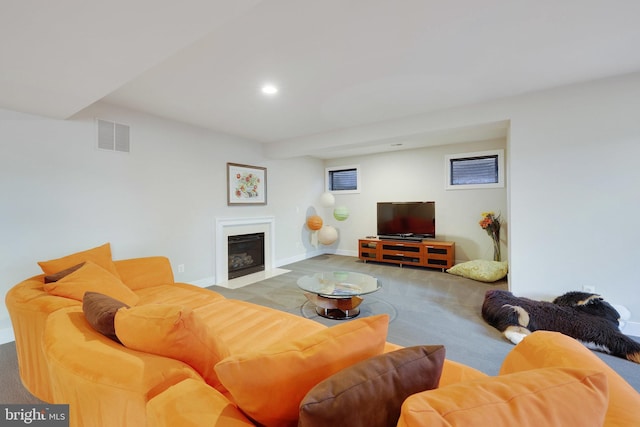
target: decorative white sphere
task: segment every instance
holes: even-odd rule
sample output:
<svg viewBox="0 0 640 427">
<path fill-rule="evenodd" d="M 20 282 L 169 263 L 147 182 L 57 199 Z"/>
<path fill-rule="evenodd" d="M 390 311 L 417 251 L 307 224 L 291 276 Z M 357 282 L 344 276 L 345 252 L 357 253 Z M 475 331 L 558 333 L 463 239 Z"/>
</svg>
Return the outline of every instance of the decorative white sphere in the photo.
<svg viewBox="0 0 640 427">
<path fill-rule="evenodd" d="M 324 225 L 318 232 L 318 240 L 321 244 L 326 245 L 331 245 L 337 240 L 338 236 L 338 231 L 334 227 Z"/>
<path fill-rule="evenodd" d="M 326 192 L 322 194 L 320 198 L 320 202 L 323 207 L 330 207 L 334 206 L 335 202 L 335 198 L 333 194 L 328 192 Z"/>
</svg>

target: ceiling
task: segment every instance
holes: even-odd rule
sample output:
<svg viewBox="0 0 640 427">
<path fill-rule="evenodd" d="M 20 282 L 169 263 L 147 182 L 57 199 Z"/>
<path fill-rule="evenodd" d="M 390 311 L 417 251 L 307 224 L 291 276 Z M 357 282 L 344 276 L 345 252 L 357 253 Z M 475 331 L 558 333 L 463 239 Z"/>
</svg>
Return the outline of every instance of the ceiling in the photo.
<svg viewBox="0 0 640 427">
<path fill-rule="evenodd" d="M 3 0 L 0 6 L 0 107 L 66 120 L 98 100 L 265 143 L 279 142 L 392 120 L 433 111 L 640 70 L 640 3 L 636 0 L 484 0 L 397 0 L 183 0 L 176 2 L 149 0 Z M 490 126 L 472 133 L 467 129 L 434 135 L 447 143 L 490 138 L 505 133 Z M 321 157 L 367 152 L 365 143 L 337 153 L 308 153 Z M 279 94 L 265 97 L 259 90 L 265 81 L 278 85 Z M 429 139 L 416 134 L 402 146 L 410 149 Z"/>
</svg>

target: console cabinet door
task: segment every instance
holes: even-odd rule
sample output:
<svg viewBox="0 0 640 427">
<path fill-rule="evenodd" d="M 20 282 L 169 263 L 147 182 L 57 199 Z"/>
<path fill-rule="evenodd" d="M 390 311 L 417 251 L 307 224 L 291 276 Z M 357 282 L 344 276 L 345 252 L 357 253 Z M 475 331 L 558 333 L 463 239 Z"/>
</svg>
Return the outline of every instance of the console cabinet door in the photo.
<svg viewBox="0 0 640 427">
<path fill-rule="evenodd" d="M 365 261 L 373 261 L 397 264 L 402 265 L 411 265 L 435 268 L 439 268 L 444 270 L 453 266 L 455 262 L 455 242 L 433 241 L 417 242 L 371 239 L 360 239 L 358 245 L 358 255 L 361 260 Z"/>
</svg>

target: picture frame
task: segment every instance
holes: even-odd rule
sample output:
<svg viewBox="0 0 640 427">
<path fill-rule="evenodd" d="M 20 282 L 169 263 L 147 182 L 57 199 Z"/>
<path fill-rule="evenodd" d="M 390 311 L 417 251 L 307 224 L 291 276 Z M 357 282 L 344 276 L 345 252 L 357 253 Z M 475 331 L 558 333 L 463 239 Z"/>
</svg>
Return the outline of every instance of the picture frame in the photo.
<svg viewBox="0 0 640 427">
<path fill-rule="evenodd" d="M 227 205 L 267 205 L 267 171 L 266 167 L 261 167 L 235 163 L 227 163 Z"/>
</svg>

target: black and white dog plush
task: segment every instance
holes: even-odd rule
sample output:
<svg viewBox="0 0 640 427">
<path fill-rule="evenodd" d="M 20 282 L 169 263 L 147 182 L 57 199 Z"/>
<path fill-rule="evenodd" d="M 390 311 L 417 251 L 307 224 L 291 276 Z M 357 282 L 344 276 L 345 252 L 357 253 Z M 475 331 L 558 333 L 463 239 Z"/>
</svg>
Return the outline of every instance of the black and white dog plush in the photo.
<svg viewBox="0 0 640 427">
<path fill-rule="evenodd" d="M 619 329 L 620 325 L 620 314 L 615 308 L 603 299 L 600 295 L 591 293 L 575 291 L 570 291 L 556 298 L 552 301 L 554 304 L 562 306 L 573 307 L 587 314 L 602 317 L 611 322 L 616 329 Z"/>
<path fill-rule="evenodd" d="M 589 348 L 640 363 L 640 344 L 619 331 L 619 315 L 617 310 L 597 294 L 581 292 L 569 292 L 557 298 L 553 302 L 539 301 L 514 296 L 511 292 L 502 290 L 487 290 L 482 307 L 482 317 L 490 325 L 502 332 L 506 338 L 515 344 L 519 343 L 525 336 L 536 330 L 556 331 L 577 339 Z"/>
</svg>

